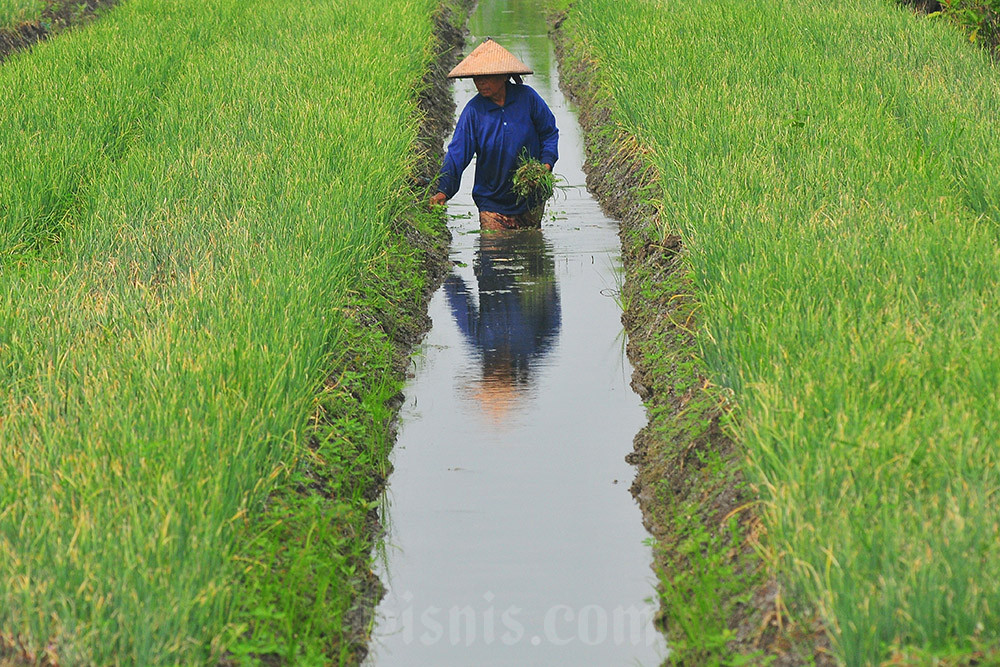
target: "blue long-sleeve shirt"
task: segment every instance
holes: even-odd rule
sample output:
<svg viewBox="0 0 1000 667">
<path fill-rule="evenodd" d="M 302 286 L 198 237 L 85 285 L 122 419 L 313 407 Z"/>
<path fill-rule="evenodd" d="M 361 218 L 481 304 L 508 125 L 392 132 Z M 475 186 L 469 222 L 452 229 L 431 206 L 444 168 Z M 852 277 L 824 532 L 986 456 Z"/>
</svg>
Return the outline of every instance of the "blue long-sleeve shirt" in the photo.
<svg viewBox="0 0 1000 667">
<path fill-rule="evenodd" d="M 526 150 L 528 155 L 553 166 L 558 158 L 558 131 L 553 113 L 535 90 L 526 85 L 507 82 L 505 102 L 503 108 L 478 93 L 465 107 L 459 119 L 439 175 L 438 189 L 450 199 L 459 189 L 462 173 L 475 154 L 477 163 L 472 196 L 479 210 L 517 216 L 527 211 L 529 203 L 520 199 L 512 191 L 511 176 L 518 166 L 522 150 Z"/>
</svg>

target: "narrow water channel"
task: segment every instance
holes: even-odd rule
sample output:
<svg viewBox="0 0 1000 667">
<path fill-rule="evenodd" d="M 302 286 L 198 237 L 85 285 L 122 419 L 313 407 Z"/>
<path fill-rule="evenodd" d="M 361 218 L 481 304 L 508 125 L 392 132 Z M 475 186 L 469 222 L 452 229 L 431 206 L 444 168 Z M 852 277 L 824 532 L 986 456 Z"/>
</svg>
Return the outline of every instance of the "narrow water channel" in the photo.
<svg viewBox="0 0 1000 667">
<path fill-rule="evenodd" d="M 449 202 L 454 270 L 429 304 L 433 327 L 414 357 L 383 512 L 387 533 L 379 574 L 388 591 L 378 608 L 368 665 L 660 665 L 666 654 L 665 640 L 651 625 L 656 606 L 650 550 L 640 513 L 628 490 L 635 470 L 623 460 L 645 419 L 640 399 L 628 388 L 631 369 L 625 356 L 619 306 L 614 297 L 621 278 L 617 223 L 605 217 L 585 188 L 583 142 L 574 111 L 559 88 L 554 54 L 542 9 L 533 0 L 481 0 L 470 22 L 470 49 L 490 35 L 535 70 L 526 80 L 551 105 L 560 130 L 560 158 L 555 170 L 563 186 L 549 205 L 541 231 L 481 235 L 471 193 L 474 164 L 467 169 L 460 193 Z M 470 80 L 460 80 L 453 90 L 460 110 L 476 92 Z"/>
</svg>

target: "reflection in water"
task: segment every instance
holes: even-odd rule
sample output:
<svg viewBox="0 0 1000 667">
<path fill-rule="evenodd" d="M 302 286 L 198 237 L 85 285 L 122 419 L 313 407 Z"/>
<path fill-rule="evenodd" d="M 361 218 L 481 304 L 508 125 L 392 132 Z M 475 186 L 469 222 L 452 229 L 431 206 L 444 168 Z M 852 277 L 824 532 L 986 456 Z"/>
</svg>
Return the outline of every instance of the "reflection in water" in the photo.
<svg viewBox="0 0 1000 667">
<path fill-rule="evenodd" d="M 552 253 L 540 230 L 519 230 L 481 234 L 473 264 L 478 286 L 478 303 L 465 281 L 454 272 L 447 277 L 444 287 L 454 319 L 466 340 L 476 348 L 482 367 L 481 379 L 472 387 L 472 394 L 495 423 L 502 422 L 518 396 L 530 387 L 531 370 L 553 345 L 560 329 L 561 314 Z"/>
</svg>

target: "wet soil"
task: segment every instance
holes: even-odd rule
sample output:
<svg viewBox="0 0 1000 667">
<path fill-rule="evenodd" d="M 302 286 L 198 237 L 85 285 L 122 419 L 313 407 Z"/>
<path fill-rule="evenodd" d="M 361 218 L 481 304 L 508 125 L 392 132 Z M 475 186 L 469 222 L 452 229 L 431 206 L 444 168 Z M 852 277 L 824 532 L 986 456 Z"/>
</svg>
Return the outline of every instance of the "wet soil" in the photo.
<svg viewBox="0 0 1000 667">
<path fill-rule="evenodd" d="M 555 16 L 552 23 L 564 89 L 580 107 L 580 121 L 585 134 L 587 184 L 607 213 L 619 220 L 625 274 L 623 323 L 628 335 L 627 353 L 634 368 L 632 387 L 642 397 L 651 421 L 635 436 L 633 453 L 627 458 L 638 467 L 631 490 L 641 506 L 646 527 L 656 539 L 656 568 L 663 579 L 696 579 L 706 576 L 705 562 L 730 574 L 730 581 L 717 589 L 718 605 L 727 610 L 726 625 L 732 633 L 725 643 L 728 652 L 748 657 L 751 664 L 792 665 L 804 664 L 833 665 L 829 642 L 813 612 L 787 607 L 780 584 L 758 554 L 764 529 L 755 507 L 758 495 L 741 473 L 746 452 L 730 435 L 728 397 L 690 362 L 698 356 L 695 335 L 697 306 L 683 260 L 685 249 L 681 236 L 672 234 L 663 239 L 654 232 L 656 213 L 647 195 L 657 187 L 655 173 L 646 160 L 640 142 L 616 125 L 607 102 L 601 98 L 592 79 L 593 65 L 561 28 L 566 16 Z M 681 664 L 701 664 L 712 659 L 712 652 L 681 646 L 683 631 L 671 618 L 680 610 L 664 601 L 671 595 L 662 596 L 660 620 Z M 713 558 L 704 547 L 691 556 L 692 537 L 702 531 L 711 536 L 701 544 L 728 547 Z M 697 582 L 681 593 L 689 598 L 699 595 Z M 732 516 L 737 522 L 734 537 L 725 536 Z"/>
<path fill-rule="evenodd" d="M 30 47 L 65 29 L 94 19 L 99 10 L 116 5 L 121 0 L 50 0 L 39 19 L 22 23 L 14 26 L 0 28 L 0 64 L 14 52 Z"/>
</svg>

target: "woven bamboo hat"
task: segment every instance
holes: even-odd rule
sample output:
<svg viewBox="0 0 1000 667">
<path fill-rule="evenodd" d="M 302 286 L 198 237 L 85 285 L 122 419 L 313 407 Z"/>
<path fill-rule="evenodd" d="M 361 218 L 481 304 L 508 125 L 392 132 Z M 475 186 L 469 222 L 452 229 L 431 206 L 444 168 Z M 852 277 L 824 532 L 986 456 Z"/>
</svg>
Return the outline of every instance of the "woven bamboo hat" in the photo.
<svg viewBox="0 0 1000 667">
<path fill-rule="evenodd" d="M 509 74 L 514 75 L 530 74 L 534 72 L 515 56 L 491 38 L 488 39 L 477 47 L 448 74 L 448 78 L 460 78 L 485 75 Z"/>
</svg>

